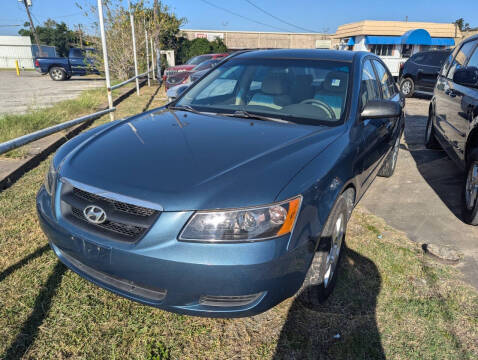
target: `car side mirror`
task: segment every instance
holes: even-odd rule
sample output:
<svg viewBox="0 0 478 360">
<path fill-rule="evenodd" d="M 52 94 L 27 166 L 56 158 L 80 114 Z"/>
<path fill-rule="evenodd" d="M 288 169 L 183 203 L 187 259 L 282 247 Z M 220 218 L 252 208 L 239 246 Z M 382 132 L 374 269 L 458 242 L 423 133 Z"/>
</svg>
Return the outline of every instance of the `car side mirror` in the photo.
<svg viewBox="0 0 478 360">
<path fill-rule="evenodd" d="M 478 87 L 478 67 L 474 67 L 470 66 L 472 67 L 466 67 L 460 68 L 455 70 L 453 77 L 453 82 L 460 85 L 470 87 Z"/>
<path fill-rule="evenodd" d="M 402 110 L 402 108 L 399 102 L 387 100 L 371 100 L 367 102 L 367 103 L 361 113 L 361 119 L 385 118 L 400 117 Z"/>
<path fill-rule="evenodd" d="M 182 84 L 173 87 L 167 90 L 167 95 L 169 102 L 172 102 L 173 101 L 181 95 L 190 85 L 191 84 Z"/>
</svg>

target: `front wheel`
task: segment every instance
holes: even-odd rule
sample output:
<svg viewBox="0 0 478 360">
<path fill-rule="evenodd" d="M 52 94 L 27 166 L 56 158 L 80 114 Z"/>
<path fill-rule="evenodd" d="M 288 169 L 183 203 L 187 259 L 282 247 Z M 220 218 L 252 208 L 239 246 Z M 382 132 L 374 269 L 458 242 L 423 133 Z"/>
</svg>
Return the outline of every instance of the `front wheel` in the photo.
<svg viewBox="0 0 478 360">
<path fill-rule="evenodd" d="M 473 150 L 468 157 L 465 176 L 465 181 L 463 195 L 463 213 L 465 222 L 472 225 L 478 225 L 478 148 Z"/>
<path fill-rule="evenodd" d="M 438 149 L 441 147 L 440 146 L 435 136 L 435 132 L 433 124 L 433 120 L 434 116 L 433 110 L 430 110 L 427 122 L 425 136 L 425 144 L 426 148 L 431 149 Z"/>
<path fill-rule="evenodd" d="M 319 246 L 315 254 L 300 291 L 299 299 L 305 306 L 318 305 L 326 300 L 331 293 L 335 285 L 338 267 L 342 249 L 343 249 L 347 224 L 351 209 L 348 207 L 350 202 L 345 191 L 337 200 L 324 227 L 324 229 L 319 242 Z"/>
<path fill-rule="evenodd" d="M 52 80 L 57 81 L 61 81 L 65 80 L 67 75 L 64 69 L 63 69 L 59 67 L 53 67 L 49 70 L 49 74 Z"/>
<path fill-rule="evenodd" d="M 390 151 L 380 169 L 377 175 L 383 177 L 391 177 L 393 174 L 395 170 L 398 157 L 400 141 L 400 136 L 398 136 L 391 151 Z"/>
<path fill-rule="evenodd" d="M 412 79 L 410 78 L 406 78 L 402 80 L 400 84 L 400 90 L 402 94 L 406 97 L 412 97 L 414 92 L 414 83 Z"/>
</svg>

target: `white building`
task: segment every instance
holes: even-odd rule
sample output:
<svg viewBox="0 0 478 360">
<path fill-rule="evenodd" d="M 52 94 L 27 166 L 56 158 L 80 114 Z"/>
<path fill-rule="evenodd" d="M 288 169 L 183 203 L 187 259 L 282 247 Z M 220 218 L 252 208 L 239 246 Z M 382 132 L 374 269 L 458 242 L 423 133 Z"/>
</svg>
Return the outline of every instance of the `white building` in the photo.
<svg viewBox="0 0 478 360">
<path fill-rule="evenodd" d="M 26 36 L 0 36 L 0 68 L 15 68 L 15 61 L 18 61 L 20 68 L 29 69 L 34 69 L 34 58 L 38 56 L 38 49 L 36 45 L 32 45 L 31 42 L 30 37 Z M 42 45 L 41 47 L 43 52 L 45 53 L 47 57 L 56 57 L 56 52 L 55 47 Z"/>
<path fill-rule="evenodd" d="M 339 41 L 338 48 L 359 51 L 369 51 L 380 56 L 387 65 L 393 76 L 398 76 L 399 72 L 400 64 L 406 61 L 413 54 L 420 51 L 449 48 L 455 46 L 455 40 L 461 38 L 461 34 L 454 24 L 431 23 L 417 22 L 383 21 L 374 21 L 366 20 L 357 23 L 353 23 L 340 26 L 334 36 Z"/>
</svg>

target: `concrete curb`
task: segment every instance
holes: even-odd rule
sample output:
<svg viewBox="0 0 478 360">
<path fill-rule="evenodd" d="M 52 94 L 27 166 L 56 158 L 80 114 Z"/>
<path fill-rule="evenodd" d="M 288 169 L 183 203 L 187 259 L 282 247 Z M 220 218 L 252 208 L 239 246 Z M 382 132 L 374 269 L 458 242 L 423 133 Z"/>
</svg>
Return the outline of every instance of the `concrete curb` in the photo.
<svg viewBox="0 0 478 360">
<path fill-rule="evenodd" d="M 49 155 L 55 151 L 64 143 L 78 134 L 82 131 L 90 126 L 95 120 L 90 120 L 67 130 L 67 134 L 58 137 L 58 133 L 50 135 L 52 137 L 57 137 L 53 141 L 46 144 L 39 151 L 39 152 L 29 157 L 18 162 L 18 166 L 10 170 L 0 181 L 0 192 L 8 188 L 12 185 L 24 174 L 37 166 L 42 161 L 46 159 Z M 115 106 L 136 92 L 136 86 L 123 92 L 113 101 L 113 105 Z M 100 106 L 96 111 L 104 110 L 108 108 L 108 104 Z M 140 81 L 139 85 L 142 87 L 147 83 L 147 79 Z M 36 141 L 40 142 L 47 138 L 42 139 Z M 30 143 L 35 144 L 36 142 Z"/>
</svg>

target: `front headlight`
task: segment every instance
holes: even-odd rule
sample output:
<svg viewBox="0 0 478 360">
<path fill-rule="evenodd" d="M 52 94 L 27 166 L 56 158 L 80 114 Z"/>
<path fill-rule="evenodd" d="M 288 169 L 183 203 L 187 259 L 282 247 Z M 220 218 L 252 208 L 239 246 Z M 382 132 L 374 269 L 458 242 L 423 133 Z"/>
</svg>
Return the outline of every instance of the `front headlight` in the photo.
<svg viewBox="0 0 478 360">
<path fill-rule="evenodd" d="M 53 164 L 53 160 L 52 162 L 51 160 L 50 165 L 45 177 L 44 184 L 46 190 L 49 195 L 51 196 L 54 189 L 55 184 L 56 180 L 56 171 Z"/>
<path fill-rule="evenodd" d="M 188 241 L 213 242 L 246 242 L 261 241 L 288 234 L 293 230 L 298 215 L 302 200 L 302 195 L 289 200 L 269 205 L 257 207 L 233 210 L 215 211 L 200 211 L 195 213 L 188 222 L 179 236 L 179 240 Z"/>
</svg>

